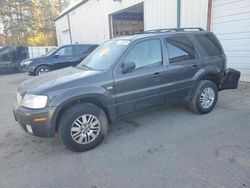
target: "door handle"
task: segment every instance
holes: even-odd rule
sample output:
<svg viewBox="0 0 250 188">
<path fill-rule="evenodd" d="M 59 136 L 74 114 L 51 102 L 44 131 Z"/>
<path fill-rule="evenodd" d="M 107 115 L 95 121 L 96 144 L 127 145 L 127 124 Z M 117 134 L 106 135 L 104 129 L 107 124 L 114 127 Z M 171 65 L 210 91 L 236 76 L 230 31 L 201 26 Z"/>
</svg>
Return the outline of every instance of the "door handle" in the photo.
<svg viewBox="0 0 250 188">
<path fill-rule="evenodd" d="M 196 69 L 198 66 L 199 65 L 195 64 L 191 66 L 192 69 Z"/>
<path fill-rule="evenodd" d="M 161 73 L 157 72 L 155 73 L 154 73 L 152 77 L 154 78 L 161 77 Z"/>
</svg>

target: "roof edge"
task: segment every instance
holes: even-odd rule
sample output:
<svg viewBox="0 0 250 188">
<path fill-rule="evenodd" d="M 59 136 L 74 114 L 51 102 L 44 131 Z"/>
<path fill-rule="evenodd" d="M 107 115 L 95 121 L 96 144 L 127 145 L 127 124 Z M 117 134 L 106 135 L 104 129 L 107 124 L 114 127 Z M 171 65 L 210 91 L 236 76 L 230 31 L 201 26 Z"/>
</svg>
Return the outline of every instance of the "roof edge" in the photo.
<svg viewBox="0 0 250 188">
<path fill-rule="evenodd" d="M 68 10 L 63 13 L 54 19 L 54 21 L 56 21 L 68 14 L 72 11 L 84 4 L 90 0 L 82 0 L 82 1 L 72 7 Z"/>
</svg>

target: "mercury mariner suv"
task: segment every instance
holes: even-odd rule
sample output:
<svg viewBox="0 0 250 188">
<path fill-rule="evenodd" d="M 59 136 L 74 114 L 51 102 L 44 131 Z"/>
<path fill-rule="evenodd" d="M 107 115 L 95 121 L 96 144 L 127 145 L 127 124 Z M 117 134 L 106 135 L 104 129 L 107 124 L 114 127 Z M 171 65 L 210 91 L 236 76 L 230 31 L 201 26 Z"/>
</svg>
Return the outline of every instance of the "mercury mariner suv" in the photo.
<svg viewBox="0 0 250 188">
<path fill-rule="evenodd" d="M 80 152 L 92 149 L 102 142 L 108 131 L 108 125 L 122 115 L 160 104 L 164 105 L 178 102 L 187 103 L 192 111 L 203 115 L 214 109 L 218 99 L 218 91 L 226 89 L 237 89 L 239 80 L 240 72 L 232 69 L 227 69 L 227 59 L 222 47 L 215 35 L 200 28 L 175 28 L 173 29 L 166 29 L 152 30 L 137 34 L 114 39 L 105 42 L 96 49 L 77 66 L 59 70 L 24 81 L 17 89 L 17 97 L 14 112 L 15 118 L 26 132 L 41 137 L 52 137 L 57 133 L 65 146 L 74 151 Z"/>
</svg>

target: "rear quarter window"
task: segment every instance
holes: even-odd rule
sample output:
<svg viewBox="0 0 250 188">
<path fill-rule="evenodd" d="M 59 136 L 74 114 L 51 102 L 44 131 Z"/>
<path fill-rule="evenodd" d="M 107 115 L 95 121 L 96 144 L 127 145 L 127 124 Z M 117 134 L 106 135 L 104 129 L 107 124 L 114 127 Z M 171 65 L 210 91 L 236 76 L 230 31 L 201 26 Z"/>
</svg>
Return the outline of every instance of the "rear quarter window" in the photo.
<svg viewBox="0 0 250 188">
<path fill-rule="evenodd" d="M 175 37 L 171 37 L 166 39 L 166 49 L 168 53 L 169 59 L 170 64 L 175 63 L 181 62 L 189 60 L 195 59 L 195 49 L 193 44 L 189 39 L 188 37 L 184 36 L 179 36 Z"/>
<path fill-rule="evenodd" d="M 209 56 L 214 56 L 221 55 L 223 53 L 217 40 L 214 35 L 210 34 L 206 34 L 204 35 L 196 35 L 195 38 L 206 52 Z"/>
</svg>

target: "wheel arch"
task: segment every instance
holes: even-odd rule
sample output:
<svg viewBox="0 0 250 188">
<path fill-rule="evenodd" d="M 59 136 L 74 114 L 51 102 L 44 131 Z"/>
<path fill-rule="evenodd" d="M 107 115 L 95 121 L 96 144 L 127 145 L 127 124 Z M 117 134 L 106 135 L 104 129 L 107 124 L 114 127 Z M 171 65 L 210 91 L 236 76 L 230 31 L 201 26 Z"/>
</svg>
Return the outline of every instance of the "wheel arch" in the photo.
<svg viewBox="0 0 250 188">
<path fill-rule="evenodd" d="M 206 67 L 206 68 L 201 70 L 195 75 L 195 79 L 197 83 L 202 80 L 209 80 L 215 83 L 219 89 L 221 82 L 220 84 L 221 80 L 221 75 L 220 71 L 221 72 L 219 68 L 215 67 Z"/>
<path fill-rule="evenodd" d="M 34 74 L 36 74 L 37 69 L 43 66 L 46 66 L 50 68 L 50 70 L 53 70 L 53 65 L 49 64 L 40 64 L 36 66 L 34 70 Z"/>
<path fill-rule="evenodd" d="M 220 79 L 218 74 L 214 73 L 206 73 L 208 74 L 204 74 L 201 78 L 200 76 L 200 80 L 209 80 L 215 83 L 218 88 L 219 88 L 220 84 Z"/>
<path fill-rule="evenodd" d="M 97 106 L 103 110 L 107 117 L 109 122 L 113 121 L 112 120 L 110 113 L 108 109 L 103 101 L 97 97 L 83 97 L 81 98 L 73 99 L 66 102 L 62 105 L 59 108 L 54 119 L 54 123 L 55 131 L 56 132 L 58 131 L 59 123 L 61 117 L 64 112 L 71 107 L 77 104 L 84 103 L 88 103 L 93 104 Z"/>
</svg>

